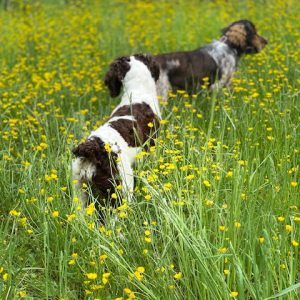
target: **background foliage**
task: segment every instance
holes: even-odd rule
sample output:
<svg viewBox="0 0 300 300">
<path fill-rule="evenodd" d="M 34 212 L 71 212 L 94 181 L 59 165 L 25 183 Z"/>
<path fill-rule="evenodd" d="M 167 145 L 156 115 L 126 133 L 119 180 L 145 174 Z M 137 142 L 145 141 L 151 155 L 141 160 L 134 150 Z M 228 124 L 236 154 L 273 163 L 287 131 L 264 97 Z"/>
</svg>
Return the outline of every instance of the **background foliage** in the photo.
<svg viewBox="0 0 300 300">
<path fill-rule="evenodd" d="M 299 299 L 299 246 L 300 240 L 299 185 L 299 109 L 299 67 L 300 55 L 299 1 L 195 1 L 22 1 L 2 1 L 0 15 L 0 158 L 0 298 L 5 299 L 203 299 Z M 157 53 L 193 49 L 219 37 L 221 28 L 240 18 L 250 19 L 256 24 L 260 33 L 269 40 L 269 45 L 260 54 L 243 58 L 231 88 L 217 95 L 207 93 L 204 86 L 201 94 L 189 96 L 183 90 L 171 95 L 167 105 L 163 105 L 163 119 L 157 146 L 140 155 L 136 168 L 136 191 L 133 203 L 124 203 L 115 213 L 119 218 L 115 225 L 109 220 L 105 226 L 99 225 L 92 205 L 80 214 L 78 198 L 74 192 L 70 169 L 72 148 L 94 128 L 103 123 L 119 100 L 110 99 L 102 81 L 108 65 L 116 56 L 139 52 Z"/>
</svg>

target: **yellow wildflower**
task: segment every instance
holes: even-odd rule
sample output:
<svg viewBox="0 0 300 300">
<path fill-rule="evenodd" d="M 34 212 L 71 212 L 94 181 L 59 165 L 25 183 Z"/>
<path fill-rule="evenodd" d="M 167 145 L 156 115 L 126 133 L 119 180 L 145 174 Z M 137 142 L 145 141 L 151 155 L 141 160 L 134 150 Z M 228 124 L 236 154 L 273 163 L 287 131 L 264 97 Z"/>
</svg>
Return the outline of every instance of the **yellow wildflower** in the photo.
<svg viewBox="0 0 300 300">
<path fill-rule="evenodd" d="M 293 229 L 291 225 L 285 225 L 285 230 L 288 232 L 292 232 Z"/>
<path fill-rule="evenodd" d="M 89 280 L 94 280 L 98 278 L 96 277 L 98 277 L 96 273 L 87 273 L 85 274 L 86 276 Z"/>
<path fill-rule="evenodd" d="M 230 297 L 235 298 L 238 296 L 238 292 L 237 291 L 233 291 L 231 292 L 230 293 Z"/>
<path fill-rule="evenodd" d="M 183 273 L 179 272 L 177 273 L 173 276 L 175 280 L 180 280 L 182 278 L 182 274 Z"/>
<path fill-rule="evenodd" d="M 111 145 L 107 143 L 104 145 L 104 147 L 107 153 L 111 153 L 112 152 Z"/>
<path fill-rule="evenodd" d="M 57 211 L 53 211 L 52 213 L 52 217 L 55 218 L 57 218 L 59 216 L 59 212 Z"/>
<path fill-rule="evenodd" d="M 20 291 L 19 294 L 20 299 L 21 298 L 25 298 L 27 293 L 25 292 L 27 291 Z"/>
<path fill-rule="evenodd" d="M 204 180 L 203 183 L 205 187 L 211 187 L 211 183 L 207 180 Z"/>
<path fill-rule="evenodd" d="M 4 281 L 7 281 L 9 276 L 9 274 L 8 273 L 4 273 L 2 277 Z"/>
<path fill-rule="evenodd" d="M 86 206 L 85 212 L 86 210 L 87 215 L 91 215 L 95 212 L 96 208 L 95 210 L 95 205 L 96 204 L 92 203 L 87 207 Z"/>
</svg>

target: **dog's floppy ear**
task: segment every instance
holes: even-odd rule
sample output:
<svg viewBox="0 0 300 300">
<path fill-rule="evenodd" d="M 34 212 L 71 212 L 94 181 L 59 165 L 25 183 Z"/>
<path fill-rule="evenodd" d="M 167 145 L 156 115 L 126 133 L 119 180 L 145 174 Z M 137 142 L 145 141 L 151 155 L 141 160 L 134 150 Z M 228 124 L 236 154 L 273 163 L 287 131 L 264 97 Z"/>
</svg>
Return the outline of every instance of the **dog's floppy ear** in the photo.
<svg viewBox="0 0 300 300">
<path fill-rule="evenodd" d="M 83 143 L 82 143 L 72 150 L 72 153 L 77 157 L 83 157 L 95 163 L 100 161 L 101 159 L 101 155 L 107 155 L 104 148 L 104 144 L 100 138 L 94 137 L 93 139 L 89 139 Z"/>
<path fill-rule="evenodd" d="M 105 77 L 104 82 L 107 87 L 108 87 L 111 97 L 115 97 L 119 95 L 121 90 L 122 85 L 122 81 L 130 68 L 129 61 L 130 61 L 129 57 L 120 57 L 110 64 L 109 69 Z"/>
<path fill-rule="evenodd" d="M 145 64 L 148 68 L 154 80 L 157 81 L 159 77 L 160 71 L 158 63 L 157 63 L 152 55 L 146 54 L 135 54 L 134 57 L 138 60 L 139 60 Z"/>
<path fill-rule="evenodd" d="M 230 23 L 226 28 L 225 26 L 222 30 L 221 28 L 221 35 L 223 36 L 227 33 L 230 28 L 234 23 Z"/>
</svg>

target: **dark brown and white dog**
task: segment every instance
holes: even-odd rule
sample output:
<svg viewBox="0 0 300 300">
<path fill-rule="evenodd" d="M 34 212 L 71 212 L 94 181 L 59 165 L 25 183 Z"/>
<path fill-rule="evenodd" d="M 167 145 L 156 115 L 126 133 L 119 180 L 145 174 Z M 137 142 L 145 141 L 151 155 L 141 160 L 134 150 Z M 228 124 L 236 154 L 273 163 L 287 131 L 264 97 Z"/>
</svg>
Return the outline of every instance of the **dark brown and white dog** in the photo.
<svg viewBox="0 0 300 300">
<path fill-rule="evenodd" d="M 155 83 L 159 76 L 159 68 L 152 56 L 139 54 L 128 57 L 122 57 L 115 60 L 110 66 L 105 78 L 105 83 L 108 87 L 112 97 L 116 97 L 121 91 L 123 86 L 123 92 L 121 102 L 113 111 L 108 121 L 90 134 L 87 140 L 72 151 L 76 157 L 73 161 L 72 165 L 73 173 L 73 178 L 78 181 L 77 186 L 80 188 L 84 182 L 90 185 L 94 195 L 100 196 L 107 200 L 113 191 L 116 184 L 121 183 L 123 191 L 130 199 L 134 186 L 133 170 L 132 167 L 136 156 L 150 139 L 150 145 L 154 145 L 154 138 L 161 118 L 159 104 L 157 97 Z M 85 206 L 88 196 L 85 192 L 81 197 Z"/>
<path fill-rule="evenodd" d="M 248 54 L 257 53 L 263 49 L 267 44 L 267 40 L 258 34 L 253 23 L 247 20 L 240 20 L 231 24 L 223 30 L 220 40 L 216 40 L 205 46 L 192 51 L 170 53 L 157 55 L 155 59 L 160 66 L 160 76 L 157 82 L 157 93 L 163 100 L 167 100 L 168 90 L 185 90 L 191 93 L 196 91 L 200 86 L 204 84 L 203 78 L 208 78 L 208 84 L 211 89 L 229 86 L 232 77 L 237 67 L 238 61 L 243 54 Z"/>
</svg>

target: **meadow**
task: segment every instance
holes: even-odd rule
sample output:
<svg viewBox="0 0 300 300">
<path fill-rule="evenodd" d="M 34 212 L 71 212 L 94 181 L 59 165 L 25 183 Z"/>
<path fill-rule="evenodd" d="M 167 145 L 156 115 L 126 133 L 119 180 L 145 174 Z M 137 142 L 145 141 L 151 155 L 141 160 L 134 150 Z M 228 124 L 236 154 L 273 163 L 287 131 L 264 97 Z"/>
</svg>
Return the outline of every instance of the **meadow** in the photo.
<svg viewBox="0 0 300 300">
<path fill-rule="evenodd" d="M 300 2 L 296 0 L 248 1 L 203 0 L 149 1 L 102 0 L 68 1 L 15 1 L 6 9 L 0 8 L 0 252 L 0 299 L 119 300 L 124 299 L 162 299 L 237 300 L 300 299 L 300 137 L 300 67 L 300 27 L 299 22 Z M 122 205 L 113 211 L 111 217 L 118 216 L 117 223 L 99 224 L 93 202 L 82 213 L 71 175 L 72 148 L 89 135 L 90 131 L 104 122 L 119 100 L 110 98 L 102 81 L 109 64 L 117 56 L 140 52 L 157 53 L 192 49 L 218 38 L 223 27 L 240 18 L 251 19 L 269 43 L 260 54 L 243 57 L 231 87 L 212 95 L 204 85 L 200 94 L 188 95 L 184 90 L 171 93 L 167 104 L 162 103 L 163 118 L 156 146 L 140 154 L 135 169 L 136 186 L 133 201 L 129 203 L 124 198 Z"/>
</svg>

